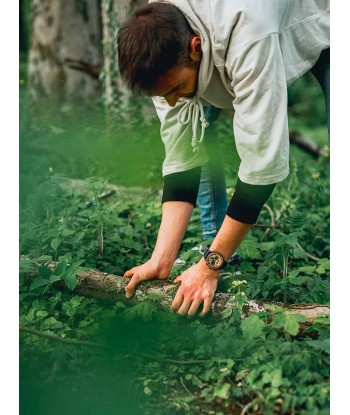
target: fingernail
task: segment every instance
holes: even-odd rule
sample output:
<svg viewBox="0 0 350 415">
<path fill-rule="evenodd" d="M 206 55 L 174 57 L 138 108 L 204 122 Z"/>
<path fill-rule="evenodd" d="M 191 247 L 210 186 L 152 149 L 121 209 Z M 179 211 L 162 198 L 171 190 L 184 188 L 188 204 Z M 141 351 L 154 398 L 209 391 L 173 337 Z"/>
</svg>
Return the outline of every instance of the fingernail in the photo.
<svg viewBox="0 0 350 415">
<path fill-rule="evenodd" d="M 131 298 L 132 294 L 127 292 L 126 292 L 125 296 L 127 299 Z"/>
</svg>

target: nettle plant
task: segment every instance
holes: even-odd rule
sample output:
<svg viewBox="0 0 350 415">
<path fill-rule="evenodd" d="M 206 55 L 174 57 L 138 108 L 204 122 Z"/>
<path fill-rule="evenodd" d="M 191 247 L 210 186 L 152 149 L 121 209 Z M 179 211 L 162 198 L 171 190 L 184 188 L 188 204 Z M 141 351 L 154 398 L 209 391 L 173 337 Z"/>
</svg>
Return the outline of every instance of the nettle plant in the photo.
<svg viewBox="0 0 350 415">
<path fill-rule="evenodd" d="M 146 298 L 144 302 L 132 307 L 121 303 L 107 304 L 75 295 L 76 273 L 81 268 L 94 268 L 121 275 L 127 269 L 148 259 L 154 246 L 160 218 L 160 202 L 153 197 L 143 199 L 141 210 L 138 202 L 124 198 L 116 193 L 107 198 L 100 197 L 106 190 L 104 180 L 92 178 L 85 183 L 88 194 L 63 184 L 68 182 L 63 176 L 53 175 L 32 196 L 21 216 L 21 253 L 33 259 L 21 262 L 20 307 L 22 324 L 46 333 L 83 341 L 97 339 L 112 347 L 84 349 L 73 345 L 55 344 L 48 339 L 27 335 L 22 339 L 21 356 L 36 369 L 41 358 L 46 363 L 35 371 L 43 379 L 50 378 L 59 360 L 62 367 L 56 376 L 58 380 L 73 390 L 86 385 L 87 379 L 108 377 L 110 381 L 98 398 L 100 405 L 118 395 L 116 385 L 131 385 L 136 398 L 142 402 L 143 414 L 162 415 L 168 414 L 237 413 L 315 415 L 327 415 L 329 401 L 329 318 L 319 318 L 299 337 L 299 327 L 304 321 L 302 316 L 286 314 L 277 303 L 266 310 L 242 319 L 242 308 L 250 299 L 293 303 L 329 303 L 329 247 L 326 240 L 327 218 L 326 196 L 321 191 L 317 193 L 318 180 L 311 177 L 306 186 L 293 177 L 292 181 L 278 189 L 259 219 L 261 226 L 254 227 L 237 251 L 240 259 L 221 274 L 217 291 L 230 292 L 233 296 L 221 322 L 213 322 L 210 318 L 190 320 L 158 310 L 156 297 Z M 192 248 L 201 244 L 199 214 L 196 209 L 179 254 L 180 261 L 173 267 L 171 279 L 201 258 L 201 252 Z M 25 275 L 34 271 L 37 260 L 55 260 L 58 264 L 54 272 L 44 265 L 40 267 L 38 278 L 28 285 Z M 60 293 L 55 289 L 54 282 L 63 280 L 70 290 Z M 95 404 L 89 394 L 84 394 L 88 404 Z M 311 190 L 313 196 L 311 201 L 305 197 Z M 318 237 L 313 235 L 316 221 Z M 306 336 L 308 332 L 313 334 L 316 340 Z"/>
</svg>

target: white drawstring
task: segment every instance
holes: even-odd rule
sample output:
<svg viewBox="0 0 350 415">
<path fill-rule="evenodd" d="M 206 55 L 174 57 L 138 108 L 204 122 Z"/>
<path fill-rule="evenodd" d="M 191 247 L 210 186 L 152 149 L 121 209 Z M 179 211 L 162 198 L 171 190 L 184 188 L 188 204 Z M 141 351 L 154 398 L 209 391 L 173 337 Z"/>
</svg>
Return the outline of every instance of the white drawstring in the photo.
<svg viewBox="0 0 350 415">
<path fill-rule="evenodd" d="M 186 102 L 180 110 L 177 117 L 179 124 L 186 125 L 190 122 L 192 122 L 192 139 L 191 143 L 194 152 L 197 151 L 204 138 L 205 128 L 209 126 L 209 124 L 206 119 L 205 116 L 202 102 L 196 96 L 191 99 L 186 99 Z M 201 122 L 201 135 L 198 141 L 197 137 L 198 117 Z"/>
</svg>

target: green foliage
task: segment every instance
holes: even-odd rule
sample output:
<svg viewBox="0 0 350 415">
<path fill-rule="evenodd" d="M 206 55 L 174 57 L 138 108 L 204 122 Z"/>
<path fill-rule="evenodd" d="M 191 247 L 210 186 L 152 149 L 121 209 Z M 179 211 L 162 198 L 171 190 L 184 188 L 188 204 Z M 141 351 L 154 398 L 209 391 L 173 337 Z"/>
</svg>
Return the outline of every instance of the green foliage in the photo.
<svg viewBox="0 0 350 415">
<path fill-rule="evenodd" d="M 327 413 L 329 398 L 329 319 L 320 317 L 299 336 L 300 327 L 305 321 L 304 316 L 286 313 L 279 305 L 272 305 L 269 310 L 241 319 L 242 310 L 248 299 L 282 301 L 285 294 L 290 302 L 329 302 L 329 257 L 323 257 L 317 262 L 308 260 L 303 249 L 314 255 L 321 252 L 319 241 L 312 243 L 307 215 L 302 218 L 296 212 L 303 210 L 303 199 L 287 204 L 285 188 L 277 189 L 271 204 L 276 213 L 284 206 L 279 222 L 281 228 L 269 230 L 255 228 L 239 250 L 242 261 L 224 271 L 218 289 L 234 294 L 220 324 L 207 319 L 186 320 L 177 315 L 160 311 L 157 307 L 158 295 L 151 295 L 135 306 L 129 307 L 121 303 L 105 304 L 75 295 L 76 274 L 81 267 L 98 269 L 119 274 L 148 258 L 155 243 L 159 220 L 160 204 L 152 197 L 143 200 L 142 210 L 137 201 L 123 198 L 117 193 L 104 200 L 99 197 L 107 189 L 104 180 L 93 178 L 86 181 L 88 192 L 83 193 L 68 184 L 63 175 L 53 175 L 33 192 L 22 212 L 21 231 L 21 253 L 34 258 L 20 261 L 21 283 L 21 324 L 65 338 L 100 341 L 107 345 L 107 350 L 61 344 L 28 334 L 21 334 L 21 362 L 26 361 L 21 382 L 26 383 L 26 370 L 36 370 L 39 378 L 46 379 L 51 376 L 57 361 L 64 362 L 53 385 L 66 385 L 65 393 L 72 401 L 78 398 L 76 388 L 97 388 L 90 378 L 109 378 L 109 383 L 100 394 L 97 402 L 124 402 L 124 412 L 136 413 L 142 407 L 142 414 L 199 414 L 206 410 L 224 414 L 240 411 L 250 402 L 252 410 L 272 414 L 294 413 L 298 415 L 313 413 Z M 192 247 L 200 244 L 199 218 L 196 212 L 191 223 L 179 256 L 183 263 L 173 267 L 172 276 L 176 276 L 202 256 Z M 133 384 L 133 405 L 113 387 L 120 382 L 125 386 Z M 55 281 L 63 281 L 71 291 L 57 292 L 54 287 Z M 296 186 L 302 194 L 299 181 L 295 179 L 289 190 L 289 199 L 293 200 Z M 34 272 L 39 261 L 38 277 L 28 285 L 25 276 Z M 87 393 L 81 412 L 95 404 Z M 55 259 L 59 262 L 54 272 L 45 264 Z M 262 223 L 268 223 L 269 218 L 262 214 Z M 22 399 L 32 402 L 26 393 Z M 317 206 L 308 213 L 320 211 Z M 309 334 L 318 338 L 304 337 Z"/>
<path fill-rule="evenodd" d="M 260 227 L 255 227 L 239 248 L 240 262 L 227 268 L 220 278 L 218 290 L 234 295 L 219 324 L 208 318 L 191 320 L 157 309 L 158 296 L 152 295 L 134 307 L 120 303 L 105 303 L 75 295 L 76 275 L 82 267 L 122 275 L 125 271 L 149 258 L 155 244 L 160 220 L 160 199 L 157 192 L 160 182 L 160 168 L 149 168 L 144 175 L 145 154 L 159 151 L 155 143 L 159 128 L 129 128 L 128 137 L 123 129 L 113 131 L 113 140 L 122 142 L 123 152 L 115 149 L 101 132 L 101 125 L 90 127 L 79 124 L 79 132 L 86 144 L 73 140 L 67 116 L 62 124 L 56 119 L 34 126 L 23 125 L 20 230 L 20 253 L 28 259 L 20 259 L 20 324 L 60 338 L 103 343 L 107 348 L 57 342 L 25 332 L 20 334 L 21 405 L 29 413 L 39 413 L 44 406 L 47 414 L 59 412 L 146 415 L 207 414 L 322 415 L 329 414 L 329 318 L 319 317 L 299 335 L 306 319 L 302 316 L 288 313 L 275 303 L 266 311 L 241 318 L 247 299 L 274 302 L 329 304 L 330 265 L 329 260 L 329 165 L 327 159 L 314 160 L 292 148 L 290 177 L 278 185 L 259 218 Z M 192 249 L 202 243 L 199 214 L 196 208 L 171 276 L 175 277 L 201 257 L 200 251 Z M 231 119 L 223 117 L 216 130 L 224 150 L 231 195 L 239 161 L 238 155 L 232 150 Z M 291 123 L 307 132 L 316 131 L 309 111 L 301 125 L 297 123 L 295 114 L 303 115 L 307 104 L 296 106 L 305 89 L 305 80 L 291 94 Z M 117 191 L 107 198 L 100 198 L 108 188 L 106 181 L 136 185 L 136 178 L 153 186 L 149 192 L 142 189 L 132 196 Z M 35 139 L 39 148 L 51 148 L 40 160 L 35 151 L 26 153 Z M 66 177 L 87 177 L 82 190 Z M 66 284 L 69 289 L 62 292 L 55 288 L 56 283 Z M 131 151 L 147 143 L 149 152 Z M 58 261 L 55 271 L 51 271 L 46 262 Z M 135 165 L 137 173 L 131 178 L 129 165 Z M 110 160 L 103 157 L 102 148 L 112 155 Z M 54 396 L 55 408 L 44 400 Z M 124 177 L 117 172 L 116 167 L 128 171 Z M 319 113 L 319 101 L 310 111 Z M 56 152 L 59 144 L 65 150 Z M 73 149 L 71 142 L 76 142 L 77 149 Z M 36 273 L 36 279 L 27 277 Z M 312 97 L 316 94 L 312 84 Z"/>
</svg>

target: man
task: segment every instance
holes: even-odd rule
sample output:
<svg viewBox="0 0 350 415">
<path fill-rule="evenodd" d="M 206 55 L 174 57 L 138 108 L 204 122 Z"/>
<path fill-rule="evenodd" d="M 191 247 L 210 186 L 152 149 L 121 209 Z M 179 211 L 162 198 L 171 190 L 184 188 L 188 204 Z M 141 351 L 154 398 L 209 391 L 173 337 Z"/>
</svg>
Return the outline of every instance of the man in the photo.
<svg viewBox="0 0 350 415">
<path fill-rule="evenodd" d="M 263 205 L 271 194 L 276 184 L 288 177 L 289 145 L 287 114 L 287 86 L 315 66 L 320 79 L 329 79 L 329 1 L 247 0 L 223 0 L 214 2 L 199 0 L 172 0 L 167 2 L 155 1 L 140 9 L 121 27 L 118 36 L 119 69 L 127 84 L 134 92 L 152 96 L 161 124 L 161 134 L 166 154 L 163 166 L 164 186 L 162 204 L 162 219 L 155 248 L 149 261 L 128 271 L 123 275 L 131 279 L 125 293 L 129 298 L 140 281 L 154 278 L 167 279 L 188 225 L 197 196 L 201 167 L 208 159 L 203 142 L 207 124 L 204 108 L 208 106 L 234 109 L 233 123 L 236 146 L 241 160 L 235 192 L 229 204 L 222 226 L 202 259 L 174 280 L 181 283 L 172 304 L 172 309 L 181 315 L 193 316 L 202 304 L 201 317 L 208 312 L 216 289 L 220 271 L 257 219 Z"/>
</svg>

